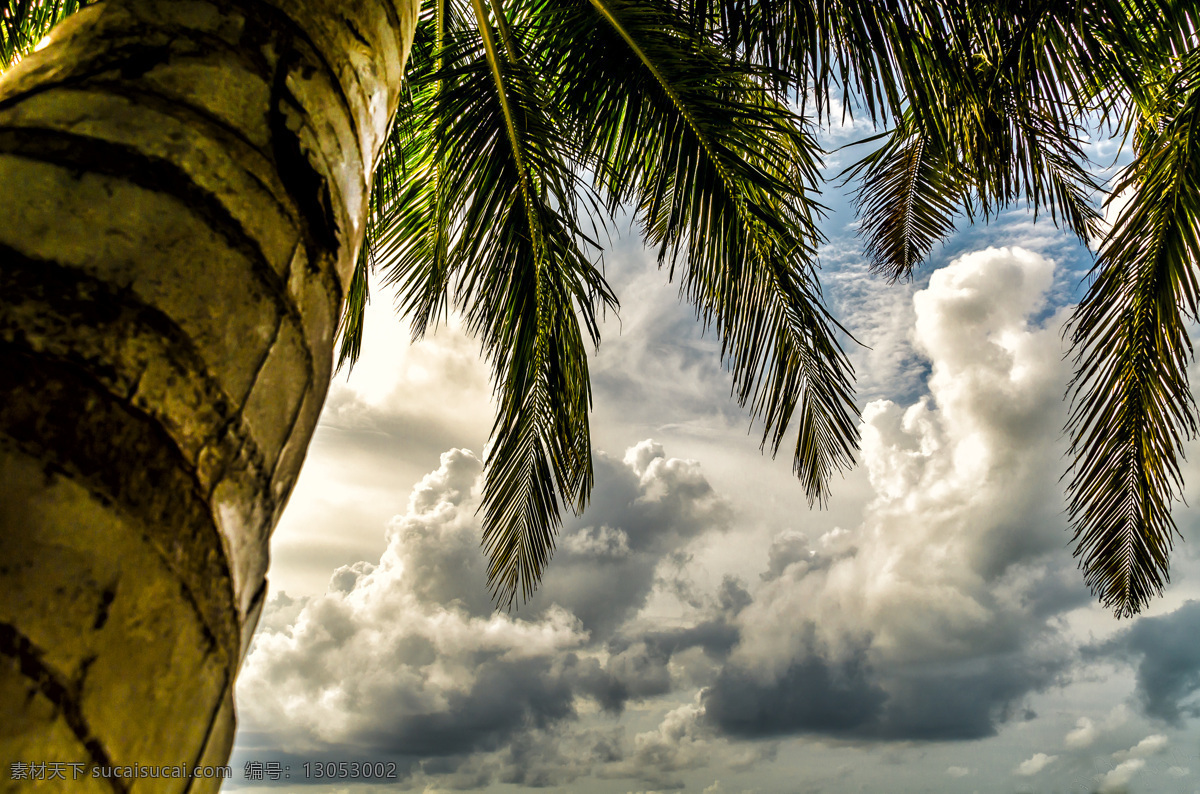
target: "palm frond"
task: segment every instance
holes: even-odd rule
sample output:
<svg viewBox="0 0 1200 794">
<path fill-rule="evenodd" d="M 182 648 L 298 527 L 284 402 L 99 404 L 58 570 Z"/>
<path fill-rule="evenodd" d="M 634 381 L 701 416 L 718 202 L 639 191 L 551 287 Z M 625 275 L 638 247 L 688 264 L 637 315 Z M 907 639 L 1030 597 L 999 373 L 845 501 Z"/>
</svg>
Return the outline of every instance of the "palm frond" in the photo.
<svg viewBox="0 0 1200 794">
<path fill-rule="evenodd" d="M 863 238 L 871 269 L 893 280 L 910 278 L 915 267 L 926 259 L 934 243 L 948 236 L 954 229 L 953 217 L 965 200 L 966 183 L 955 161 L 946 157 L 935 142 L 920 134 L 909 134 L 902 128 L 890 133 L 881 147 L 844 172 L 846 178 L 861 177 L 855 198 L 860 219 L 859 235 Z"/>
<path fill-rule="evenodd" d="M 1185 373 L 1193 354 L 1185 321 L 1196 321 L 1200 286 L 1196 269 L 1200 259 L 1200 69 L 1200 51 L 1191 52 L 1164 85 L 1153 115 L 1143 120 L 1137 142 L 1138 155 L 1113 194 L 1130 191 L 1130 199 L 1100 250 L 1094 281 L 1072 320 L 1077 368 L 1069 426 L 1073 461 L 1068 488 L 1070 513 L 1085 581 L 1119 617 L 1137 614 L 1169 579 L 1169 553 L 1177 530 L 1170 507 L 1182 492 L 1181 443 L 1197 434 L 1196 406 Z"/>
<path fill-rule="evenodd" d="M 500 26 L 481 1 L 465 5 L 448 4 L 441 40 L 415 52 L 410 79 L 413 123 L 399 131 L 396 151 L 411 174 L 375 240 L 387 279 L 398 286 L 398 305 L 413 318 L 414 335 L 421 335 L 445 305 L 450 292 L 470 331 L 480 339 L 492 367 L 499 406 L 486 463 L 483 499 L 485 550 L 489 557 L 489 587 L 502 607 L 531 595 L 552 553 L 564 506 L 581 511 L 592 485 L 589 413 L 590 389 L 582 320 L 593 343 L 598 343 L 597 308 L 616 305 L 615 297 L 586 252 L 597 246 L 576 223 L 578 181 L 570 168 L 569 143 L 553 116 L 540 68 L 524 41 L 534 34 L 520 18 Z"/>
<path fill-rule="evenodd" d="M 1020 199 L 1070 228 L 1086 243 L 1098 233 L 1100 216 L 1092 198 L 1100 190 L 1089 174 L 1082 145 L 1082 114 L 1112 100 L 1104 97 L 1121 65 L 1115 62 L 1101 69 L 1096 51 L 1105 52 L 1090 14 L 1108 0 L 1081 0 L 1075 3 L 1036 1 L 1007 8 L 1007 15 L 989 3 L 981 9 L 963 8 L 943 22 L 931 24 L 929 12 L 908 32 L 917 42 L 909 51 L 920 56 L 903 74 L 910 101 L 883 145 L 843 173 L 863 177 L 857 193 L 862 235 L 874 269 L 894 279 L 908 276 L 937 242 L 953 230 L 955 213 L 988 218 Z M 1113 79 L 1098 81 L 1096 71 Z M 1110 32 L 1103 42 L 1120 38 Z"/>
<path fill-rule="evenodd" d="M 725 361 L 733 376 L 733 394 L 763 425 L 763 445 L 777 451 L 793 418 L 799 421 L 793 465 L 812 501 L 825 500 L 831 473 L 851 465 L 858 441 L 850 365 L 835 335 L 841 330 L 822 305 L 815 275 L 815 246 L 820 237 L 813 218 L 818 148 L 799 118 L 764 90 L 754 69 L 734 61 L 717 47 L 705 45 L 667 3 L 592 0 L 590 4 L 560 0 L 559 40 L 572 56 L 556 69 L 563 101 L 575 109 L 586 161 L 611 206 L 634 201 L 648 242 L 658 248 L 659 264 L 681 270 L 681 289 L 706 325 L 717 328 Z"/>
<path fill-rule="evenodd" d="M 347 365 L 352 369 L 361 354 L 365 324 L 365 313 L 370 291 L 369 280 L 374 268 L 372 247 L 364 242 L 357 259 L 345 300 L 338 328 L 336 345 L 337 349 L 337 368 Z"/>
</svg>

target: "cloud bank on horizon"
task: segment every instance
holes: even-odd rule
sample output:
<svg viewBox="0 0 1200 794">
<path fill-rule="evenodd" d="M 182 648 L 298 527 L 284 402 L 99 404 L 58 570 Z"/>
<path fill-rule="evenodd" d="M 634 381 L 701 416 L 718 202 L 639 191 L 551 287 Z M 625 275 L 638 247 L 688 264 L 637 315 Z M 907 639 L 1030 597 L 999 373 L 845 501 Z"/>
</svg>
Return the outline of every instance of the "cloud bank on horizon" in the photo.
<svg viewBox="0 0 1200 794">
<path fill-rule="evenodd" d="M 477 514 L 481 460 L 466 449 L 451 449 L 413 489 L 406 510 L 388 521 L 382 556 L 337 567 L 324 594 L 270 599 L 238 683 L 240 730 L 234 761 L 394 760 L 399 788 L 448 789 L 567 787 L 571 790 L 841 791 L 860 790 L 1035 791 L 1051 790 L 1192 792 L 1200 789 L 1200 749 L 1194 739 L 1200 708 L 1200 603 L 1178 597 L 1156 615 L 1117 626 L 1093 605 L 1069 553 L 1062 495 L 1064 393 L 1069 372 L 1060 337 L 1064 309 L 1047 301 L 1058 280 L 1053 261 L 1037 251 L 1013 247 L 970 252 L 930 275 L 926 288 L 913 291 L 907 327 L 879 325 L 887 339 L 872 352 L 916 397 L 908 402 L 874 399 L 862 410 L 862 495 L 851 522 L 815 529 L 799 493 L 789 507 L 767 507 L 715 486 L 700 461 L 672 457 L 666 442 L 640 440 L 619 456 L 597 455 L 595 492 L 586 514 L 567 520 L 543 584 L 531 601 L 513 613 L 495 613 L 487 596 Z M 1176 569 L 1192 579 L 1183 594 L 1197 594 L 1197 555 L 1181 551 Z M 910 382 L 913 360 L 921 361 L 920 383 Z"/>
</svg>

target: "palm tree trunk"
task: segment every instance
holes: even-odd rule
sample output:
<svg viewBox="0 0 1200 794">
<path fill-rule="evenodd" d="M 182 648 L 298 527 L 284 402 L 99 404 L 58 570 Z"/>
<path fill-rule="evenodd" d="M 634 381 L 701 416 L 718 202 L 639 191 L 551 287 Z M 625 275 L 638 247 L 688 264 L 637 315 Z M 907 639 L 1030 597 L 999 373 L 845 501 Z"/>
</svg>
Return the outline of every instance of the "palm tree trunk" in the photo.
<svg viewBox="0 0 1200 794">
<path fill-rule="evenodd" d="M 233 681 L 264 599 L 269 536 L 294 484 L 329 383 L 334 331 L 361 237 L 369 177 L 394 110 L 417 12 L 417 0 L 108 0 L 62 23 L 46 48 L 22 61 L 0 80 L 0 728 L 0 773 L 9 778 L 20 763 L 81 764 L 56 768 L 81 791 L 208 791 L 220 781 L 93 778 L 93 767 L 155 766 L 225 764 L 234 734 Z M 0 789 L 22 789 L 27 782 L 8 778 Z"/>
</svg>

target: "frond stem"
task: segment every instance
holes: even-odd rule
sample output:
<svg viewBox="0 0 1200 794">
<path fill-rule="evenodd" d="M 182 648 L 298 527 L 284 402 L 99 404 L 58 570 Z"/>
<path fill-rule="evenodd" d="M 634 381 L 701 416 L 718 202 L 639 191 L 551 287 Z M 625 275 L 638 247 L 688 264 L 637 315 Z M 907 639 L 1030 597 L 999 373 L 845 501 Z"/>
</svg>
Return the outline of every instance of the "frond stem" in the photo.
<svg viewBox="0 0 1200 794">
<path fill-rule="evenodd" d="M 912 160 L 909 183 L 905 196 L 904 243 L 904 265 L 906 269 L 912 269 L 914 257 L 912 247 L 912 238 L 914 223 L 916 196 L 916 189 L 925 152 L 926 142 L 925 136 L 921 135 L 918 139 L 915 153 Z"/>
<path fill-rule="evenodd" d="M 513 42 L 513 38 L 505 15 L 500 0 L 490 0 L 491 7 L 507 54 L 510 61 L 515 63 L 518 59 Z"/>
<path fill-rule="evenodd" d="M 517 169 L 531 237 L 535 251 L 540 259 L 541 241 L 536 232 L 537 226 L 532 199 L 532 192 L 521 148 L 512 108 L 504 84 L 495 42 L 481 0 L 472 0 L 472 4 L 498 94 L 499 101 L 504 114 L 509 139 Z"/>
<path fill-rule="evenodd" d="M 679 111 L 695 134 L 723 181 L 728 187 L 732 181 L 728 173 L 715 154 L 712 147 L 688 108 L 683 102 L 674 88 L 616 17 L 604 0 L 589 0 L 592 4 L 630 47 L 638 58 L 648 69 Z"/>
</svg>

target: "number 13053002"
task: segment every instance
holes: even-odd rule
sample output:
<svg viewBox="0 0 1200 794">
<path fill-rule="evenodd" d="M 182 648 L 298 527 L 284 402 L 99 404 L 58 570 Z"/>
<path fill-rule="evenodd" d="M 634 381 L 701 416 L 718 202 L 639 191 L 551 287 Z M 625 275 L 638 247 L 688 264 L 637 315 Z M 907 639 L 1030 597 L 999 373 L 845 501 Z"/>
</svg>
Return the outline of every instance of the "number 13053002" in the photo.
<svg viewBox="0 0 1200 794">
<path fill-rule="evenodd" d="M 309 762 L 303 764 L 304 776 L 309 779 L 397 779 L 397 764 L 392 762 Z"/>
</svg>

